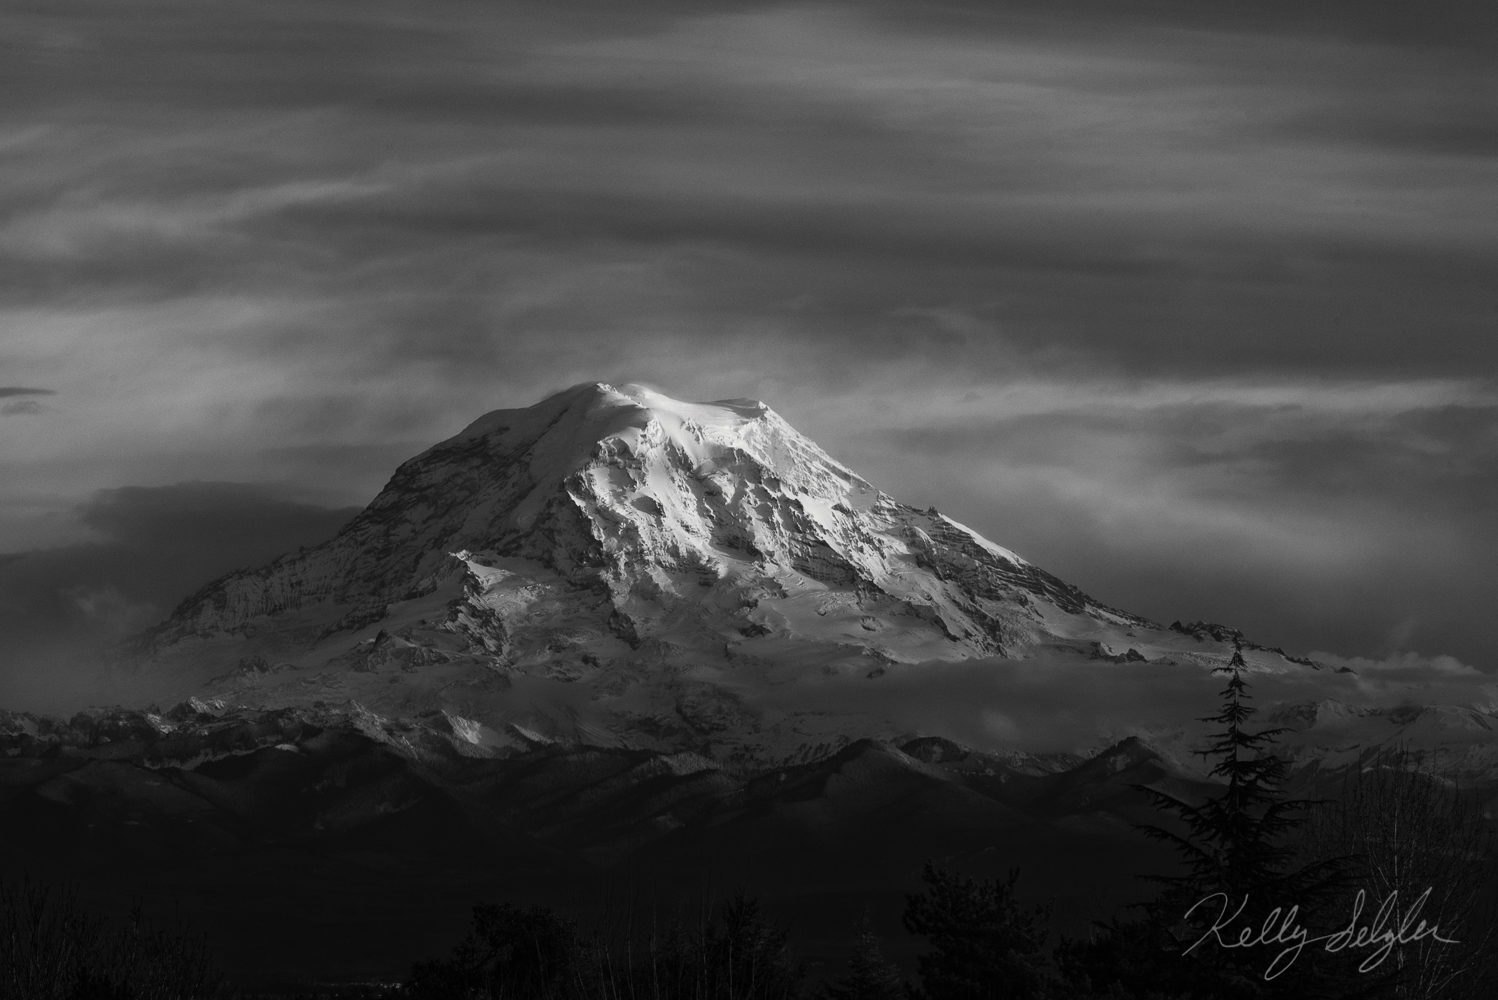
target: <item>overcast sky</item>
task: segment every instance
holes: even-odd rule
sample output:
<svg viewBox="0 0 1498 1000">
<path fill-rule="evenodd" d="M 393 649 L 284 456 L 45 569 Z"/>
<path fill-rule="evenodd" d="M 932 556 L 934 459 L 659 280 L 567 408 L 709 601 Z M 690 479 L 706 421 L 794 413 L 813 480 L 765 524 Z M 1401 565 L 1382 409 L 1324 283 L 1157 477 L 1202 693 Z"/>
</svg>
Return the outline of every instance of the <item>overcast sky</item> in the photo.
<svg viewBox="0 0 1498 1000">
<path fill-rule="evenodd" d="M 0 674 L 39 669 L 48 635 L 87 645 L 149 622 L 213 574 L 322 537 L 379 489 L 396 464 L 478 416 L 583 380 L 646 382 L 680 398 L 757 397 L 897 499 L 945 511 L 1106 601 L 1156 618 L 1222 620 L 1286 648 L 1379 658 L 1414 652 L 1498 671 L 1498 41 L 1489 4 L 1344 2 L 1154 3 L 896 3 L 144 2 L 48 0 L 0 7 L 0 554 Z"/>
</svg>

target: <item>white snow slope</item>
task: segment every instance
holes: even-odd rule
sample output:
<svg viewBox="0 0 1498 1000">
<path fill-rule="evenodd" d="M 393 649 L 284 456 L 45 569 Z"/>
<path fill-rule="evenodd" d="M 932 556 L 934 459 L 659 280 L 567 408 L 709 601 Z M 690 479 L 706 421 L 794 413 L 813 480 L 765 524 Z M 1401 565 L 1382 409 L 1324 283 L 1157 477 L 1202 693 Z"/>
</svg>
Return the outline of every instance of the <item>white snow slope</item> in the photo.
<svg viewBox="0 0 1498 1000">
<path fill-rule="evenodd" d="M 137 641 L 119 670 L 143 697 L 167 699 L 194 693 L 260 708 L 351 702 L 381 718 L 442 714 L 457 737 L 482 750 L 560 738 L 659 746 L 710 746 L 728 752 L 786 754 L 877 732 L 878 720 L 755 712 L 754 693 L 807 676 L 855 673 L 876 680 L 888 664 L 1051 654 L 1124 662 L 1143 658 L 1215 666 L 1228 659 L 1231 635 L 1175 630 L 1111 609 L 944 515 L 899 504 L 829 456 L 762 403 L 746 399 L 686 404 L 639 386 L 575 386 L 528 408 L 495 411 L 401 466 L 378 497 L 329 542 L 211 583 Z M 1247 654 L 1258 669 L 1304 669 L 1276 652 L 1255 647 Z"/>
</svg>

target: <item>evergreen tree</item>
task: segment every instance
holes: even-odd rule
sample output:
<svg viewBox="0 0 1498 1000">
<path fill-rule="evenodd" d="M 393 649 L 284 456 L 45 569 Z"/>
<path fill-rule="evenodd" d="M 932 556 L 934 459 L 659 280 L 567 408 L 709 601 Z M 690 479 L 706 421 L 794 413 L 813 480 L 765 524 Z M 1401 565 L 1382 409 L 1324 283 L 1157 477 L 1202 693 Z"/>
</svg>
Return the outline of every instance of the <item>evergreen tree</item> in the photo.
<svg viewBox="0 0 1498 1000">
<path fill-rule="evenodd" d="M 572 922 L 541 906 L 522 907 L 508 902 L 475 905 L 471 932 L 454 949 L 451 958 L 415 962 L 405 986 L 406 995 L 419 1000 L 450 1000 L 454 998 L 505 997 L 558 997 L 564 995 L 577 951 L 577 932 Z"/>
<path fill-rule="evenodd" d="M 1219 712 L 1201 720 L 1222 726 L 1197 753 L 1213 762 L 1210 776 L 1224 780 L 1224 788 L 1198 804 L 1158 789 L 1138 786 L 1161 810 L 1174 816 L 1184 828 L 1184 833 L 1151 824 L 1140 828 L 1146 835 L 1171 845 L 1185 863 L 1183 875 L 1150 877 L 1163 887 L 1158 897 L 1142 906 L 1142 917 L 1103 924 L 1091 942 L 1063 942 L 1057 955 L 1065 980 L 1105 994 L 1112 988 L 1121 996 L 1185 996 L 1245 1000 L 1272 995 L 1315 996 L 1374 996 L 1387 984 L 1369 977 L 1351 979 L 1342 968 L 1329 969 L 1325 954 L 1302 955 L 1288 969 L 1268 980 L 1264 977 L 1280 948 L 1268 947 L 1224 949 L 1208 933 L 1221 916 L 1239 913 L 1222 934 L 1231 941 L 1241 929 L 1261 930 L 1275 907 L 1283 914 L 1296 905 L 1301 926 L 1315 926 L 1316 917 L 1342 883 L 1343 859 L 1327 859 L 1295 868 L 1295 852 L 1288 839 L 1314 801 L 1288 798 L 1283 788 L 1289 765 L 1271 749 L 1284 728 L 1249 729 L 1246 725 L 1256 710 L 1249 705 L 1241 643 L 1237 643 L 1230 664 L 1218 671 L 1228 676 Z"/>
<path fill-rule="evenodd" d="M 885 959 L 878 940 L 873 931 L 866 912 L 854 927 L 854 950 L 848 962 L 848 975 L 838 983 L 829 985 L 825 990 L 826 1000 L 906 1000 L 908 990 L 898 968 Z"/>
<path fill-rule="evenodd" d="M 1302 821 L 1300 814 L 1311 802 L 1285 798 L 1282 788 L 1288 765 L 1269 749 L 1286 728 L 1274 728 L 1250 731 L 1243 727 L 1256 710 L 1245 703 L 1250 698 L 1242 672 L 1246 665 L 1238 645 L 1227 668 L 1217 668 L 1228 675 L 1219 712 L 1202 720 L 1224 726 L 1224 730 L 1210 734 L 1211 743 L 1195 752 L 1216 762 L 1209 774 L 1226 780 L 1226 788 L 1197 806 L 1159 789 L 1143 788 L 1160 809 L 1174 814 L 1188 827 L 1185 836 L 1158 826 L 1143 826 L 1145 834 L 1172 845 L 1188 867 L 1186 875 L 1158 878 L 1167 888 L 1166 896 L 1199 896 L 1222 891 L 1232 899 L 1296 887 L 1302 880 L 1286 870 L 1293 851 L 1285 842 L 1285 835 Z"/>
<path fill-rule="evenodd" d="M 1042 951 L 1046 937 L 1047 912 L 1040 908 L 1027 912 L 1020 909 L 1012 894 L 1019 873 L 1013 870 L 1006 880 L 990 879 L 979 882 L 967 876 L 946 872 L 927 862 L 922 875 L 929 888 L 924 894 L 908 896 L 903 922 L 909 932 L 926 937 L 932 950 L 918 959 L 922 996 L 934 1000 L 1028 1000 L 1045 996 L 1047 987 Z"/>
<path fill-rule="evenodd" d="M 1232 934 L 1249 927 L 1259 932 L 1275 908 L 1299 907 L 1301 923 L 1312 920 L 1340 883 L 1338 860 L 1292 868 L 1295 851 L 1287 840 L 1316 802 L 1285 795 L 1288 761 L 1271 750 L 1285 727 L 1250 730 L 1246 725 L 1257 710 L 1249 705 L 1241 641 L 1237 641 L 1229 666 L 1217 670 L 1227 676 L 1219 712 L 1201 720 L 1221 726 L 1196 753 L 1214 763 L 1209 775 L 1224 780 L 1226 787 L 1197 806 L 1162 790 L 1144 788 L 1160 810 L 1173 814 L 1187 829 L 1183 835 L 1158 826 L 1144 826 L 1143 833 L 1172 845 L 1187 867 L 1183 875 L 1156 878 L 1165 889 L 1147 911 L 1155 924 L 1169 929 L 1183 951 L 1194 946 L 1222 915 L 1242 910 L 1231 926 Z M 1253 997 L 1287 992 L 1296 996 L 1345 995 L 1350 984 L 1356 994 L 1371 982 L 1334 985 L 1321 955 L 1303 955 L 1285 971 L 1267 980 L 1268 967 L 1279 948 L 1222 949 L 1214 936 L 1193 950 L 1190 980 L 1209 984 L 1224 996 Z"/>
</svg>

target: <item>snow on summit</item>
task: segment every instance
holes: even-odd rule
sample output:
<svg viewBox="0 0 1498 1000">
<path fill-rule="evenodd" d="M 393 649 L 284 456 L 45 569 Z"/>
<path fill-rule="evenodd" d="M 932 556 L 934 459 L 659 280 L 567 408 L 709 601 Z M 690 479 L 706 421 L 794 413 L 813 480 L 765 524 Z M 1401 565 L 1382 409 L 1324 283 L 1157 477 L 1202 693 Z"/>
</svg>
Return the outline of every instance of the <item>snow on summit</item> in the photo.
<svg viewBox="0 0 1498 1000">
<path fill-rule="evenodd" d="M 1225 659 L 1222 645 L 1109 608 L 942 514 L 900 504 L 836 461 L 762 402 L 743 399 L 688 403 L 638 385 L 586 383 L 524 408 L 493 411 L 402 465 L 371 504 L 325 544 L 214 581 L 137 640 L 128 667 L 144 695 L 173 698 L 190 688 L 259 707 L 348 701 L 385 717 L 442 712 L 473 742 L 565 738 L 674 745 L 702 740 L 777 743 L 807 738 L 807 720 L 767 718 L 748 707 L 758 690 L 806 677 L 859 677 L 874 683 L 892 665 L 1055 652 L 1119 662 L 1165 655 L 1207 666 Z"/>
<path fill-rule="evenodd" d="M 863 494 L 872 491 L 868 484 L 791 427 L 762 401 L 743 399 L 693 403 L 679 401 L 634 383 L 618 388 L 602 383 L 583 383 L 525 409 L 492 411 L 425 455 L 482 438 L 502 447 L 530 440 L 547 462 L 547 471 L 562 475 L 592 458 L 595 450 L 620 445 L 636 456 L 665 448 L 698 467 L 711 467 L 740 453 L 799 489 L 830 497 L 846 495 L 850 487 Z"/>
</svg>

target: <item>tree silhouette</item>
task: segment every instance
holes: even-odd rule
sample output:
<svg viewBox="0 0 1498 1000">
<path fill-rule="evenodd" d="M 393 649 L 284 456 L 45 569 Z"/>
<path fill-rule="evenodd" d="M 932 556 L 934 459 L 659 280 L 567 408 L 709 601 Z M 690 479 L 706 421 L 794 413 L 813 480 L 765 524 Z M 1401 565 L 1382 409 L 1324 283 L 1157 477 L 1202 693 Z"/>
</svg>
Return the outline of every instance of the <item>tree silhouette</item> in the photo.
<svg viewBox="0 0 1498 1000">
<path fill-rule="evenodd" d="M 827 1000 L 905 1000 L 908 990 L 898 968 L 886 960 L 866 912 L 854 927 L 855 946 L 848 963 L 848 975 L 838 983 L 828 985 L 824 992 Z"/>
<path fill-rule="evenodd" d="M 26 880 L 19 883 L 0 880 L 0 1000 L 208 1000 L 232 993 L 222 974 L 216 970 L 204 939 L 152 923 L 137 906 L 124 923 L 109 922 L 85 909 L 75 888 L 56 890 Z"/>
<path fill-rule="evenodd" d="M 1290 870 L 1294 849 L 1286 843 L 1286 836 L 1304 821 L 1304 812 L 1314 801 L 1287 798 L 1283 790 L 1287 769 L 1286 760 L 1269 751 L 1278 736 L 1288 731 L 1282 727 L 1249 731 L 1244 725 L 1257 710 L 1249 705 L 1241 645 L 1237 645 L 1228 667 L 1217 669 L 1228 676 L 1219 712 L 1200 720 L 1221 725 L 1225 728 L 1208 736 L 1212 742 L 1194 752 L 1215 762 L 1209 775 L 1226 780 L 1223 790 L 1197 805 L 1159 789 L 1140 786 L 1161 810 L 1175 815 L 1188 829 L 1184 835 L 1154 824 L 1141 827 L 1148 836 L 1172 845 L 1188 867 L 1184 875 L 1158 877 L 1172 901 L 1221 891 L 1236 900 L 1247 894 L 1294 891 L 1317 878 L 1320 870 Z"/>
<path fill-rule="evenodd" d="M 474 906 L 472 930 L 454 949 L 451 958 L 415 962 L 405 988 L 407 995 L 420 1000 L 446 1000 L 457 997 L 550 997 L 564 994 L 576 954 L 577 934 L 573 924 L 544 907 L 533 906 L 526 908 L 507 902 L 496 904 L 481 904 Z"/>
<path fill-rule="evenodd" d="M 1307 955 L 1267 978 L 1280 947 L 1222 948 L 1210 931 L 1223 917 L 1238 914 L 1221 936 L 1232 941 L 1242 929 L 1262 930 L 1277 907 L 1282 915 L 1297 906 L 1300 923 L 1310 925 L 1346 884 L 1346 857 L 1324 857 L 1298 866 L 1291 838 L 1317 800 L 1290 798 L 1284 789 L 1289 764 L 1271 749 L 1285 728 L 1249 729 L 1247 724 L 1253 715 L 1240 640 L 1228 665 L 1215 671 L 1227 675 L 1218 712 L 1201 720 L 1221 726 L 1196 753 L 1214 763 L 1208 774 L 1225 782 L 1221 790 L 1196 803 L 1161 789 L 1137 786 L 1161 811 L 1175 817 L 1179 826 L 1140 825 L 1141 832 L 1174 848 L 1186 869 L 1179 875 L 1149 877 L 1162 891 L 1143 906 L 1141 919 L 1111 921 L 1090 942 L 1063 942 L 1057 958 L 1067 982 L 1100 992 L 1093 995 L 1195 997 L 1247 1000 L 1265 996 L 1336 997 L 1376 996 L 1389 985 L 1384 978 L 1348 976 L 1345 961 L 1328 964 L 1318 952 L 1314 964 Z"/>
<path fill-rule="evenodd" d="M 919 995 L 935 1000 L 1027 1000 L 1044 996 L 1047 987 L 1042 951 L 1046 937 L 1046 912 L 1040 908 L 1029 912 L 1020 909 L 1012 894 L 1019 873 L 1012 870 L 1006 880 L 990 879 L 979 882 L 967 876 L 944 871 L 927 861 L 922 875 L 929 888 L 924 894 L 908 896 L 903 922 L 909 932 L 926 937 L 933 950 L 917 958 L 922 987 Z"/>
<path fill-rule="evenodd" d="M 1394 894 L 1393 923 L 1398 924 L 1417 905 L 1421 916 L 1439 924 L 1443 938 L 1457 938 L 1456 943 L 1428 938 L 1395 948 L 1385 962 L 1399 973 L 1395 995 L 1402 1000 L 1474 1000 L 1498 996 L 1498 881 L 1495 877 L 1495 832 L 1483 815 L 1483 803 L 1457 782 L 1438 776 L 1423 754 L 1404 747 L 1385 747 L 1362 752 L 1357 763 L 1336 776 L 1335 798 L 1316 808 L 1297 838 L 1304 860 L 1348 857 L 1351 885 L 1367 892 L 1374 908 Z"/>
</svg>

